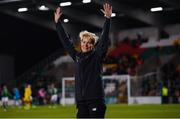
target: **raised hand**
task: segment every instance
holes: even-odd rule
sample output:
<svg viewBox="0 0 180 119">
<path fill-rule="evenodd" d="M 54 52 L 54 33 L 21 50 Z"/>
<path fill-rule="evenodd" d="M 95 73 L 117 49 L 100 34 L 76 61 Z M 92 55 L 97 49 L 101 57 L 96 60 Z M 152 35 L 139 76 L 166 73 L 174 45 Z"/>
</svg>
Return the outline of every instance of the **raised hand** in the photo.
<svg viewBox="0 0 180 119">
<path fill-rule="evenodd" d="M 103 9 L 100 10 L 103 12 L 103 13 L 105 17 L 110 18 L 111 18 L 112 10 L 112 6 L 110 4 L 106 3 L 103 5 Z"/>
<path fill-rule="evenodd" d="M 54 15 L 55 24 L 56 23 L 58 23 L 58 21 L 60 18 L 62 14 L 61 8 L 59 7 L 58 7 L 55 12 Z"/>
</svg>

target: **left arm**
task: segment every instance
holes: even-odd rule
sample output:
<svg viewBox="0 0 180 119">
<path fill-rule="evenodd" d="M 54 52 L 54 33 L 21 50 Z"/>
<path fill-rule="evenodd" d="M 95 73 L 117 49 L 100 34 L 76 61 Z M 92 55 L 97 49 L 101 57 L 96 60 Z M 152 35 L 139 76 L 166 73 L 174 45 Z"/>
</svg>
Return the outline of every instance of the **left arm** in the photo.
<svg viewBox="0 0 180 119">
<path fill-rule="evenodd" d="M 101 35 L 101 36 L 96 47 L 96 50 L 98 54 L 100 57 L 104 57 L 108 49 L 108 47 L 110 43 L 109 35 L 110 27 L 110 19 L 108 18 L 106 18 L 103 28 Z"/>
<path fill-rule="evenodd" d="M 104 57 L 108 49 L 108 47 L 110 43 L 109 35 L 110 27 L 110 21 L 112 20 L 110 20 L 112 12 L 112 6 L 110 6 L 110 5 L 106 3 L 106 4 L 103 5 L 104 10 L 101 9 L 102 13 L 103 12 L 106 19 L 104 25 L 103 24 L 103 29 L 101 35 L 101 36 L 98 43 L 96 47 L 96 50 L 98 54 L 100 57 Z"/>
</svg>

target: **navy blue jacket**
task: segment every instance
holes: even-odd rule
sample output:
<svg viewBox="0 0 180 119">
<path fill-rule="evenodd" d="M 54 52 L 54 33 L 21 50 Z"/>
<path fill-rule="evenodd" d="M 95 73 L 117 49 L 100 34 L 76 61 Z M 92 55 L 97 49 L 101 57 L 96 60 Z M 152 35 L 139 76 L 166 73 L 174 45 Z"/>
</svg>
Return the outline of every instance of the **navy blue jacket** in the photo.
<svg viewBox="0 0 180 119">
<path fill-rule="evenodd" d="M 102 99 L 104 98 L 104 94 L 102 82 L 102 62 L 105 56 L 108 49 L 108 45 L 110 44 L 109 36 L 110 24 L 110 19 L 106 18 L 103 28 L 101 36 L 97 44 L 93 50 L 85 53 L 80 52 L 76 51 L 73 45 L 70 41 L 68 36 L 64 30 L 63 26 L 62 26 L 61 22 L 58 22 L 56 25 L 58 35 L 64 47 L 69 54 L 71 56 L 75 63 L 75 72 L 76 70 L 75 77 L 75 98 L 77 102 L 80 101 L 90 100 L 95 99 Z"/>
</svg>

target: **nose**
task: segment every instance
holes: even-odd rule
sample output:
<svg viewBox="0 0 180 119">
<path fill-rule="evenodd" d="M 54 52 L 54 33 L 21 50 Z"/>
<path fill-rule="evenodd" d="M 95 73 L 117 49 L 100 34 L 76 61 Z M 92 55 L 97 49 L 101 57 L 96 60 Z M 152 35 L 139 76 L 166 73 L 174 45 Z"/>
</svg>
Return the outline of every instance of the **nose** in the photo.
<svg viewBox="0 0 180 119">
<path fill-rule="evenodd" d="M 85 44 L 86 47 L 88 47 L 88 44 Z"/>
<path fill-rule="evenodd" d="M 86 47 L 88 47 L 88 44 L 86 43 L 83 45 Z"/>
</svg>

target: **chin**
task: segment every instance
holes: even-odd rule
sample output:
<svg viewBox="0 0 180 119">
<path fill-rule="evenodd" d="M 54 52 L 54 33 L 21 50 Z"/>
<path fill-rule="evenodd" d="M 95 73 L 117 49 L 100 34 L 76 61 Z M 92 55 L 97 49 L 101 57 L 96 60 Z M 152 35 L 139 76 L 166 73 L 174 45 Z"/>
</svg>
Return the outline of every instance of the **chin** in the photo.
<svg viewBox="0 0 180 119">
<path fill-rule="evenodd" d="M 81 51 L 85 53 L 91 51 L 89 50 L 82 50 L 84 51 Z"/>
<path fill-rule="evenodd" d="M 89 52 L 87 51 L 81 51 L 84 53 Z"/>
</svg>

